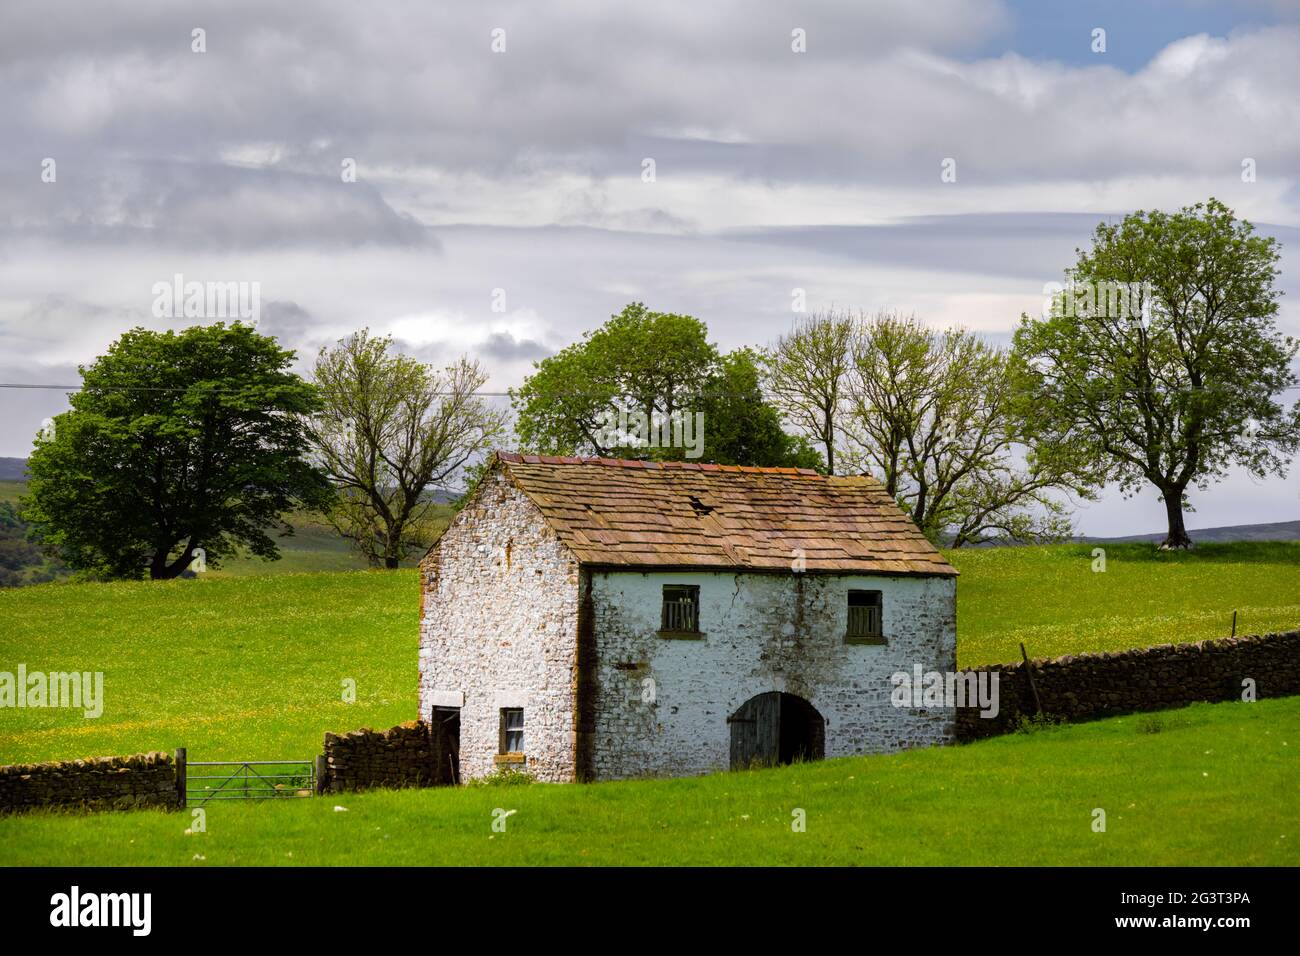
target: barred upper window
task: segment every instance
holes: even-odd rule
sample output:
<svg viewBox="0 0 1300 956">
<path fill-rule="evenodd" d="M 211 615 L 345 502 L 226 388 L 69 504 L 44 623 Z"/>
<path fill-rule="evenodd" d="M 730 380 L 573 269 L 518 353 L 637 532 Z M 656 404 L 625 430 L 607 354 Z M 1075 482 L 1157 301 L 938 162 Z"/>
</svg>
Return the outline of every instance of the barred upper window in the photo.
<svg viewBox="0 0 1300 956">
<path fill-rule="evenodd" d="M 846 640 L 873 641 L 883 640 L 882 592 L 867 590 L 849 590 L 848 595 L 848 616 Z"/>
<path fill-rule="evenodd" d="M 664 585 L 663 590 L 663 598 L 661 624 L 661 630 L 669 632 L 697 633 L 699 629 L 699 587 L 684 585 Z"/>
</svg>

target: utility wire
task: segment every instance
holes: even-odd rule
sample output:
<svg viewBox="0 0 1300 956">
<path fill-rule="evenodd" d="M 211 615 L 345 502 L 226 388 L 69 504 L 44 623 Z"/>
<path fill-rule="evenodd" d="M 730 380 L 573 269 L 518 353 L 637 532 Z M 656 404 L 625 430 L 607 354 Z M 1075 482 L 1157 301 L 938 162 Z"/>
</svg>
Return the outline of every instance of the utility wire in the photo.
<svg viewBox="0 0 1300 956">
<path fill-rule="evenodd" d="M 85 385 L 68 385 L 33 383 L 0 383 L 0 388 L 38 390 L 50 390 L 71 392 L 84 390 Z M 187 392 L 191 386 L 162 387 L 109 385 L 95 387 L 99 390 L 110 391 L 161 392 Z M 539 394 L 557 398 L 607 398 L 609 393 L 556 392 Z M 1163 394 L 1179 391 L 1213 391 L 1224 390 L 1226 386 L 1187 386 L 1182 388 L 1158 390 Z M 468 394 L 481 397 L 517 397 L 509 391 L 476 391 Z M 746 392 L 737 393 L 709 391 L 709 395 L 721 397 L 745 397 L 753 393 Z M 222 393 L 241 391 L 240 389 L 217 387 L 208 391 Z M 1280 391 L 1300 390 L 1300 384 L 1283 387 Z M 447 391 L 438 391 L 431 394 L 442 396 L 461 394 Z M 767 396 L 773 393 L 761 392 Z M 1132 388 L 1124 391 L 1137 391 Z"/>
</svg>

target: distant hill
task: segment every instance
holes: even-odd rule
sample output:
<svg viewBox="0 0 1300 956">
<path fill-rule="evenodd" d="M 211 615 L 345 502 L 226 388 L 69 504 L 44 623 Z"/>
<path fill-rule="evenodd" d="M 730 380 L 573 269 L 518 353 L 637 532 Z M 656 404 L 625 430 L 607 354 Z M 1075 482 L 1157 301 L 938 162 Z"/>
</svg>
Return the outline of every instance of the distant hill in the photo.
<svg viewBox="0 0 1300 956">
<path fill-rule="evenodd" d="M 281 538 L 275 534 L 281 553 L 280 561 L 268 562 L 249 556 L 229 558 L 216 574 L 223 576 L 271 575 L 293 572 L 336 571 L 359 570 L 367 567 L 366 561 L 352 551 L 349 544 L 316 515 L 291 514 L 285 517 L 294 530 L 294 535 Z M 0 457 L 0 588 L 18 586 L 67 576 L 70 572 L 58 562 L 50 561 L 25 543 L 26 527 L 11 508 L 26 491 L 25 459 Z M 446 502 L 453 500 L 456 494 L 445 489 L 431 489 L 427 496 L 439 505 L 437 512 L 442 521 L 449 521 L 453 512 Z M 402 565 L 415 564 L 413 558 Z"/>
<path fill-rule="evenodd" d="M 26 468 L 26 458 L 0 457 L 0 482 L 23 482 L 27 481 Z M 447 504 L 455 500 L 460 495 L 458 491 L 441 488 L 430 488 L 425 494 L 437 504 Z"/>
<path fill-rule="evenodd" d="M 1188 534 L 1194 543 L 1208 542 L 1300 540 L 1300 520 L 1273 523 L 1215 527 L 1203 529 L 1188 529 Z M 1083 543 L 1104 542 L 1161 542 L 1165 537 L 1164 531 L 1139 535 L 1098 537 L 1082 535 L 1076 539 Z"/>
</svg>

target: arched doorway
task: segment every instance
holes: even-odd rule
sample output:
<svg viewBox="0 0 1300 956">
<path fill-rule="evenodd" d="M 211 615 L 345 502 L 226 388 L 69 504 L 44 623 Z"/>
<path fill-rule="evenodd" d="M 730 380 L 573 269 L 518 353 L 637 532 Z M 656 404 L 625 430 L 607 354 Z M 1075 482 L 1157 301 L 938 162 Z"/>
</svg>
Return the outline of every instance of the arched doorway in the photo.
<svg viewBox="0 0 1300 956">
<path fill-rule="evenodd" d="M 792 694 L 777 692 L 768 692 L 752 697 L 727 719 L 730 727 L 730 765 L 733 769 L 793 763 L 798 760 L 822 759 L 824 755 L 824 719 L 807 700 Z"/>
</svg>

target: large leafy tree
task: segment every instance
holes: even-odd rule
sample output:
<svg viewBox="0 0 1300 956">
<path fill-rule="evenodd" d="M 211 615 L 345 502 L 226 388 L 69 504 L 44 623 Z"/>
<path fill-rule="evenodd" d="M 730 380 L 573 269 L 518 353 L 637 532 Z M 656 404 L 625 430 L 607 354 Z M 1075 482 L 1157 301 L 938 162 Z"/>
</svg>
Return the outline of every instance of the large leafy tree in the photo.
<svg viewBox="0 0 1300 956">
<path fill-rule="evenodd" d="M 765 399 L 761 386 L 760 358 L 752 349 L 741 348 L 722 356 L 713 372 L 702 387 L 699 404 L 704 413 L 707 438 L 705 444 L 708 461 L 720 464 L 760 465 L 770 467 L 801 467 L 821 470 L 824 464 L 818 451 L 805 437 L 785 433 L 779 411 Z"/>
<path fill-rule="evenodd" d="M 442 485 L 473 458 L 491 447 L 502 431 L 505 415 L 476 394 L 488 377 L 478 364 L 463 358 L 441 371 L 393 350 L 392 338 L 372 336 L 364 329 L 319 352 L 313 376 L 324 403 L 307 425 L 318 462 L 339 491 L 326 515 L 334 527 L 373 565 L 396 569 L 403 558 L 428 547 L 438 532 L 437 505 L 429 489 Z"/>
<path fill-rule="evenodd" d="M 536 370 L 512 396 L 517 414 L 516 428 L 522 446 L 544 453 L 573 454 L 578 450 L 590 450 L 601 455 L 634 452 L 612 441 L 605 423 L 608 412 L 636 411 L 653 420 L 688 410 L 719 359 L 717 348 L 708 342 L 705 324 L 690 316 L 649 311 L 642 303 L 631 303 L 594 332 L 585 333 L 582 340 L 535 364 Z"/>
<path fill-rule="evenodd" d="M 181 574 L 201 551 L 210 567 L 241 547 L 267 560 L 278 558 L 277 545 L 267 530 L 293 531 L 281 516 L 294 508 L 322 506 L 330 494 L 326 481 L 305 459 L 307 448 L 299 416 L 317 408 L 315 390 L 289 370 L 294 354 L 247 326 L 218 324 L 161 333 L 138 328 L 125 333 L 95 364 L 81 368 L 82 388 L 70 397 L 71 410 L 56 417 L 53 437 L 39 437 L 29 461 L 29 494 L 23 499 L 23 514 L 35 537 L 77 571 L 105 577 L 170 579 Z"/>
<path fill-rule="evenodd" d="M 1300 444 L 1300 403 L 1288 410 L 1280 399 L 1298 380 L 1290 365 L 1300 344 L 1276 331 L 1278 246 L 1215 199 L 1173 213 L 1140 211 L 1096 229 L 1091 250 L 1079 250 L 1068 288 L 1055 299 L 1048 318 L 1023 317 L 1015 336 L 1018 372 L 1025 383 L 1025 420 L 1041 453 L 1091 468 L 1095 482 L 1113 481 L 1130 494 L 1146 483 L 1158 489 L 1166 508 L 1167 532 L 1163 548 L 1184 548 L 1192 545 L 1184 524 L 1188 486 L 1206 487 L 1236 465 L 1259 477 L 1283 473 Z"/>
<path fill-rule="evenodd" d="M 595 453 L 599 455 L 636 458 L 681 459 L 688 454 L 684 447 L 652 447 L 635 443 L 627 430 L 608 427 L 612 417 L 627 412 L 642 414 L 647 422 L 671 421 L 673 416 L 704 414 L 702 461 L 767 466 L 812 465 L 816 460 L 803 442 L 782 432 L 777 411 L 764 400 L 759 384 L 756 357 L 745 349 L 723 356 L 708 340 L 707 326 L 692 316 L 649 311 L 642 303 L 632 303 L 582 340 L 535 364 L 536 370 L 512 396 L 517 415 L 516 427 L 521 447 L 547 454 Z"/>
</svg>

